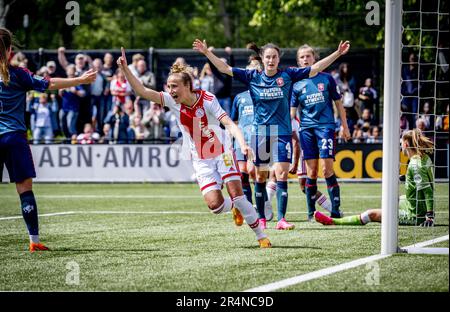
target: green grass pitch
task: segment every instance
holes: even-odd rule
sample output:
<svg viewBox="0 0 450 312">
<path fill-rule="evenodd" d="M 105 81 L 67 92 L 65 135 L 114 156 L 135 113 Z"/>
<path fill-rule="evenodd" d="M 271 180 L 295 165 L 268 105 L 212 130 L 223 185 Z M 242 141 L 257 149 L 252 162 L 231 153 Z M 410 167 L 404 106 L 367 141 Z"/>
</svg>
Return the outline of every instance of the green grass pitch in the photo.
<svg viewBox="0 0 450 312">
<path fill-rule="evenodd" d="M 230 214 L 217 216 L 208 212 L 197 186 L 193 184 L 35 184 L 34 189 L 40 214 L 69 213 L 58 215 L 40 217 L 41 238 L 53 251 L 30 254 L 27 250 L 28 236 L 22 218 L 4 219 L 13 216 L 20 216 L 19 200 L 13 184 L 0 184 L 0 291 L 241 291 L 379 253 L 381 229 L 380 224 L 374 223 L 358 227 L 325 227 L 319 224 L 306 222 L 306 201 L 297 184 L 289 184 L 288 220 L 297 225 L 294 231 L 275 231 L 275 222 L 270 222 L 267 232 L 273 244 L 273 249 L 259 249 L 253 233 L 246 225 L 238 228 L 234 224 Z M 379 277 L 376 284 L 366 281 L 373 267 L 362 266 L 285 288 L 279 291 L 449 291 L 449 257 L 440 255 L 409 255 L 399 254 L 377 262 Z M 431 229 L 399 227 L 399 243 L 403 246 L 447 235 L 449 222 L 448 183 L 437 184 L 436 196 L 437 226 Z M 347 215 L 355 214 L 369 208 L 378 208 L 381 204 L 381 184 L 341 183 L 342 208 Z M 79 283 L 71 279 L 75 263 L 79 269 Z M 447 240 L 432 247 L 448 247 Z M 319 190 L 325 190 L 324 184 L 319 184 Z"/>
</svg>

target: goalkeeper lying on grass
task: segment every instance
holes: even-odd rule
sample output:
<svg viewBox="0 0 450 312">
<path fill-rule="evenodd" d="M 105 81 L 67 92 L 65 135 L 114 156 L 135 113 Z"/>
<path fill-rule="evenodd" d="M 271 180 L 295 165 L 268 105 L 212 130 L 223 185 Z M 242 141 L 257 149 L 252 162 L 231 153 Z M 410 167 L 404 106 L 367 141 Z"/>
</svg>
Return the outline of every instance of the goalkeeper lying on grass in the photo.
<svg viewBox="0 0 450 312">
<path fill-rule="evenodd" d="M 427 154 L 433 152 L 433 144 L 429 138 L 425 137 L 419 129 L 414 129 L 405 132 L 402 137 L 402 152 L 410 159 L 407 169 L 407 173 L 405 179 L 405 187 L 406 195 L 401 195 L 399 203 L 399 223 L 403 225 L 419 225 L 427 227 L 434 225 L 433 200 L 433 187 L 434 179 L 432 169 L 432 162 L 430 158 Z M 315 220 L 325 225 L 364 225 L 370 222 L 381 222 L 381 209 L 372 209 L 366 211 L 359 215 L 350 216 L 339 219 L 331 218 L 317 211 L 314 214 Z"/>
</svg>

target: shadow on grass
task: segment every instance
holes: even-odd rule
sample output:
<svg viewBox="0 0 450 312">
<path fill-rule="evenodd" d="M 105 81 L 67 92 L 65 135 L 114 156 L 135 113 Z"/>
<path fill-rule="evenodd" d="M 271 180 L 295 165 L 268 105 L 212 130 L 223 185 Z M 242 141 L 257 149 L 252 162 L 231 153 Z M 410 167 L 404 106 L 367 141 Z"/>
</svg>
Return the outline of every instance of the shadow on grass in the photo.
<svg viewBox="0 0 450 312">
<path fill-rule="evenodd" d="M 309 249 L 318 250 L 322 250 L 322 248 L 321 247 L 311 246 L 295 246 L 289 245 L 291 246 L 281 245 L 271 245 L 273 246 L 269 249 Z M 261 249 L 257 246 L 246 246 L 242 248 L 251 249 Z"/>
<path fill-rule="evenodd" d="M 58 248 L 56 249 L 51 249 L 50 253 L 51 252 L 102 252 L 106 251 L 111 252 L 159 252 L 164 250 L 158 249 L 132 249 L 112 248 L 95 248 L 97 249 L 91 248 L 85 248 L 87 249 L 81 248 Z"/>
</svg>

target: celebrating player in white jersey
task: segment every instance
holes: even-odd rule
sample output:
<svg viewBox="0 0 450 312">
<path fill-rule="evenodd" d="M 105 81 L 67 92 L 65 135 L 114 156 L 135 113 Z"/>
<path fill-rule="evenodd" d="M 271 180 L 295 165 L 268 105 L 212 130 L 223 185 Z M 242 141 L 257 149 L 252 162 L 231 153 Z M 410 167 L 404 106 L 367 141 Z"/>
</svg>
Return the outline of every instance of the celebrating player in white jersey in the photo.
<svg viewBox="0 0 450 312">
<path fill-rule="evenodd" d="M 271 243 L 260 227 L 258 217 L 250 202 L 246 198 L 243 192 L 239 170 L 234 159 L 231 145 L 228 141 L 226 132 L 220 128 L 220 122 L 237 139 L 243 154 L 253 158 L 253 152 L 245 142 L 243 134 L 220 106 L 215 96 L 208 92 L 193 89 L 193 82 L 187 66 L 176 63 L 172 66 L 167 82 L 168 92 L 158 92 L 144 87 L 128 68 L 124 50 L 122 47 L 122 55 L 117 61 L 118 66 L 124 71 L 127 79 L 137 94 L 144 98 L 168 107 L 174 112 L 183 135 L 183 139 L 190 143 L 193 165 L 201 191 L 210 210 L 216 214 L 232 211 L 236 225 L 243 225 L 243 218 L 255 233 L 261 249 L 271 247 Z M 224 198 L 221 191 L 222 184 L 226 185 L 230 198 Z"/>
</svg>

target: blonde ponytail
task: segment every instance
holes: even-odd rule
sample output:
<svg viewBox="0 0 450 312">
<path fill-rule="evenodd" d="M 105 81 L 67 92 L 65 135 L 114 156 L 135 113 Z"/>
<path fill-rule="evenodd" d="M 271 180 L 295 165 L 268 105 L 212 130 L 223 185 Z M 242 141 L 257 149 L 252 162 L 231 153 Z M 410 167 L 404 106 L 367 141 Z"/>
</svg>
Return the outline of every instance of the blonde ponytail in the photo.
<svg viewBox="0 0 450 312">
<path fill-rule="evenodd" d="M 407 141 L 409 145 L 409 148 L 413 149 L 415 153 L 421 157 L 426 153 L 430 154 L 433 152 L 434 146 L 433 142 L 427 137 L 423 134 L 421 130 L 416 128 L 416 129 L 411 130 L 407 131 L 403 134 L 402 139 Z"/>
</svg>

